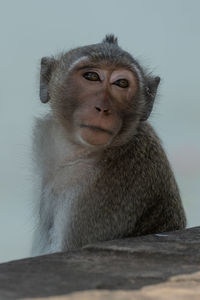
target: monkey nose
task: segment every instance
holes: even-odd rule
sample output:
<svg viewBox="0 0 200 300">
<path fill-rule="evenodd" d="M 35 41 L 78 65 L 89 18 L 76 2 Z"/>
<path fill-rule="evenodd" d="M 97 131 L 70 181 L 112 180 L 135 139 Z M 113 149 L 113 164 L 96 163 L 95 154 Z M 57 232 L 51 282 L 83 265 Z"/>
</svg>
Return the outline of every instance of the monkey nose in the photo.
<svg viewBox="0 0 200 300">
<path fill-rule="evenodd" d="M 98 106 L 93 107 L 96 108 L 94 109 L 100 113 L 111 114 L 111 110 L 107 108 L 104 107 L 102 108 Z"/>
</svg>

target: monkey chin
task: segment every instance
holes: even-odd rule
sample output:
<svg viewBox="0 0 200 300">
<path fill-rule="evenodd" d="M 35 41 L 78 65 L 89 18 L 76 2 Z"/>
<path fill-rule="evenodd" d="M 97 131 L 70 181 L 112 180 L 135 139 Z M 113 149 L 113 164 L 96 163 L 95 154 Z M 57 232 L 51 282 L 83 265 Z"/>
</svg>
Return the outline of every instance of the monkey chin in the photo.
<svg viewBox="0 0 200 300">
<path fill-rule="evenodd" d="M 104 147 L 110 144 L 113 138 L 113 133 L 109 130 L 94 126 L 82 125 L 78 135 L 79 142 L 84 145 L 88 147 Z"/>
</svg>

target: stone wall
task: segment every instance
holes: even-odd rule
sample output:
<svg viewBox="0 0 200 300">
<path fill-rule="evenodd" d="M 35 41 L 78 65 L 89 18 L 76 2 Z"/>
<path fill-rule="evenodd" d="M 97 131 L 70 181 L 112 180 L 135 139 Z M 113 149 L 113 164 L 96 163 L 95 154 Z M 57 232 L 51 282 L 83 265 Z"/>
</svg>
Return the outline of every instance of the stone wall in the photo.
<svg viewBox="0 0 200 300">
<path fill-rule="evenodd" d="M 200 227 L 196 227 L 180 231 L 172 232 L 164 234 L 158 234 L 120 240 L 109 241 L 87 246 L 82 249 L 71 252 L 59 253 L 5 263 L 0 265 L 0 299 L 4 300 L 9 299 L 57 299 L 92 300 L 145 299 L 200 299 Z"/>
</svg>

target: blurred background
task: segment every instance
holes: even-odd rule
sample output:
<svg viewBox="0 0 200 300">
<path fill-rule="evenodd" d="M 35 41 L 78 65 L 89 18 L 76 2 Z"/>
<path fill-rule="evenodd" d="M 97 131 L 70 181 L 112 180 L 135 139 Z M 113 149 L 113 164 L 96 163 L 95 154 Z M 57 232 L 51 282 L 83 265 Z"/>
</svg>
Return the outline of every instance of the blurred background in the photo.
<svg viewBox="0 0 200 300">
<path fill-rule="evenodd" d="M 188 227 L 200 225 L 200 98 L 199 94 L 200 80 L 200 0 L 125 0 L 121 1 L 115 0 L 75 0 L 71 1 L 65 0 L 0 0 L 0 161 L 0 262 L 16 259 L 29 256 L 33 229 L 31 210 L 34 197 L 32 186 L 31 163 L 31 137 L 34 118 L 40 114 L 44 114 L 48 109 L 48 105 L 41 104 L 39 100 L 39 66 L 41 57 L 51 55 L 77 46 L 99 42 L 103 39 L 106 33 L 113 33 L 118 36 L 120 46 L 128 51 L 144 65 L 162 78 L 158 97 L 150 120 L 160 136 L 176 176 L 180 189 L 188 220 Z"/>
</svg>

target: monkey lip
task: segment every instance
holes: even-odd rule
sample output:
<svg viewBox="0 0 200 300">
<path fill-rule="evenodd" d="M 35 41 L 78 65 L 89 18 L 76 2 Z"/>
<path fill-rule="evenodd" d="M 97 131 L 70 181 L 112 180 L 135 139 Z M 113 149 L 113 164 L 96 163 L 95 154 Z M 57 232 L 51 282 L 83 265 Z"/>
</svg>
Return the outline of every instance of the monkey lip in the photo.
<svg viewBox="0 0 200 300">
<path fill-rule="evenodd" d="M 90 125 L 81 124 L 80 127 L 83 128 L 89 128 L 90 129 L 98 132 L 98 131 L 106 133 L 110 135 L 113 135 L 113 132 L 107 129 L 105 129 L 101 127 Z"/>
</svg>

